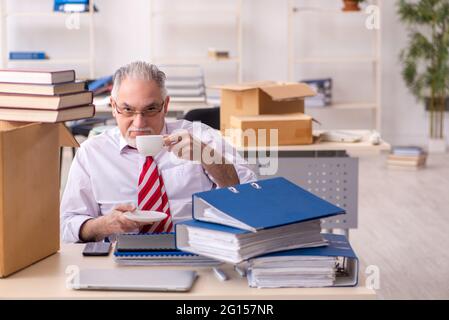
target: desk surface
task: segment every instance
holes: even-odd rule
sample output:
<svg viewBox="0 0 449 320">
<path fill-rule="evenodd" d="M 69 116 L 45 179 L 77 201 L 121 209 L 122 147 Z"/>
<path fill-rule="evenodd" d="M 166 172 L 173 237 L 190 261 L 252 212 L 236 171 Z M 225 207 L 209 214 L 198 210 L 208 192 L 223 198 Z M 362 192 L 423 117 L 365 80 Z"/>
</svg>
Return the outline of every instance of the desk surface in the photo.
<svg viewBox="0 0 449 320">
<path fill-rule="evenodd" d="M 317 142 L 309 145 L 290 145 L 278 146 L 276 147 L 277 151 L 327 151 L 331 150 L 333 151 L 344 150 L 350 153 L 379 153 L 383 151 L 389 151 L 391 147 L 388 143 L 382 140 L 379 145 L 373 145 L 369 140 L 369 130 L 344 130 L 361 134 L 364 138 L 359 142 L 350 143 L 348 142 L 329 142 L 325 141 L 321 142 Z M 225 139 L 233 145 L 238 151 L 246 151 L 269 150 L 274 148 L 269 146 L 263 147 L 244 147 L 233 143 L 231 138 L 225 136 Z M 322 132 L 318 130 L 313 132 L 315 136 Z"/>
<path fill-rule="evenodd" d="M 118 268 L 147 268 L 150 272 L 152 268 L 161 268 L 159 267 L 126 267 L 115 265 L 112 254 L 108 257 L 83 257 L 81 253 L 85 245 L 79 244 L 62 245 L 59 252 L 35 264 L 4 279 L 0 279 L 0 299 L 86 299 L 90 298 L 103 299 L 376 299 L 375 291 L 361 286 L 344 288 L 312 288 L 284 289 L 257 289 L 248 287 L 246 278 L 242 278 L 228 265 L 223 268 L 230 277 L 228 281 L 221 282 L 214 276 L 211 268 L 197 268 L 199 276 L 192 290 L 187 293 L 165 292 L 87 291 L 79 291 L 66 288 L 66 280 L 68 276 L 65 272 L 68 266 L 77 266 L 81 268 L 101 268 L 105 269 Z"/>
</svg>

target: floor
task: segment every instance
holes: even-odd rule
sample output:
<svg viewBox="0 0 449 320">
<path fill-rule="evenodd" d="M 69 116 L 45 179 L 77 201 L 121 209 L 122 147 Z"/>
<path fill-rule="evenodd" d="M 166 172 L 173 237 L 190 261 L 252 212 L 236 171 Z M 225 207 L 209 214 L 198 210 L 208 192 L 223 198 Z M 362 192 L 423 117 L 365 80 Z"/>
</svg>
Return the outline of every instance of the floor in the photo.
<svg viewBox="0 0 449 320">
<path fill-rule="evenodd" d="M 385 165 L 385 156 L 360 158 L 359 199 L 359 228 L 351 232 L 350 239 L 364 266 L 373 265 L 380 267 L 380 287 L 378 294 L 380 298 L 391 299 L 449 299 L 449 154 L 429 156 L 427 168 L 417 171 L 408 171 L 387 169 Z"/>
<path fill-rule="evenodd" d="M 365 156 L 360 158 L 359 189 L 359 228 L 350 232 L 350 240 L 361 261 L 361 273 L 366 275 L 367 266 L 378 267 L 380 277 L 378 295 L 382 299 L 449 299 L 449 154 L 443 155 L 430 155 L 426 168 L 419 171 L 401 171 L 385 168 L 385 155 L 375 156 Z M 64 187 L 71 158 L 71 149 L 64 149 L 62 185 Z"/>
</svg>

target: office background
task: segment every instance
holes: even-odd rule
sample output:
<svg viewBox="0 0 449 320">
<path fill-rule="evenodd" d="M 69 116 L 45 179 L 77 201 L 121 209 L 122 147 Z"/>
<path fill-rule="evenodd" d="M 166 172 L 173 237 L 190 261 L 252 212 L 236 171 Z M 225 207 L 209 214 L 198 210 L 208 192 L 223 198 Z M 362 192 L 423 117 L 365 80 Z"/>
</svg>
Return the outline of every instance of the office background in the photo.
<svg viewBox="0 0 449 320">
<path fill-rule="evenodd" d="M 381 274 L 379 298 L 448 298 L 449 278 L 449 239 L 447 232 L 449 225 L 447 192 L 449 185 L 448 154 L 430 155 L 427 168 L 416 172 L 394 171 L 386 169 L 384 155 L 360 157 L 359 196 L 359 228 L 351 233 L 350 238 L 362 261 L 362 273 L 370 265 L 379 267 Z M 178 56 L 198 55 L 198 48 L 207 48 L 210 40 L 235 53 L 237 49 L 232 17 L 197 14 L 150 19 L 150 1 L 98 0 L 94 3 L 99 9 L 94 18 L 94 77 L 109 75 L 120 66 L 135 60 L 148 60 L 152 55 L 152 46 L 162 55 L 172 54 Z M 428 116 L 421 102 L 417 102 L 406 87 L 401 76 L 400 51 L 407 44 L 407 33 L 396 12 L 396 1 L 381 1 L 380 58 L 380 97 L 381 115 L 379 128 L 383 139 L 393 145 L 413 145 L 426 146 L 428 141 Z M 241 11 L 242 27 L 241 75 L 243 81 L 268 80 L 289 80 L 290 69 L 289 60 L 288 0 L 244 0 Z M 87 16 L 81 16 L 81 30 L 68 30 L 60 16 L 49 20 L 46 16 L 19 16 L 7 18 L 8 47 L 17 50 L 42 50 L 59 59 L 77 59 L 89 56 L 89 22 Z M 301 46 L 298 54 L 339 56 L 348 55 L 362 56 L 371 53 L 372 41 L 363 41 L 375 31 L 368 30 L 361 24 L 357 30 L 352 29 L 357 22 L 364 23 L 364 18 L 334 14 L 303 18 L 309 24 L 301 29 L 298 24 L 296 40 Z M 375 98 L 372 70 L 372 62 L 342 62 L 329 64 L 328 72 L 340 80 L 335 89 L 335 98 L 343 101 Z M 325 124 L 331 121 L 336 127 L 366 128 L 372 125 L 372 109 L 319 112 L 319 120 Z M 236 65 L 232 60 L 206 63 L 206 80 L 212 84 L 236 82 Z M 232 11 L 235 7 L 235 1 L 181 1 L 173 0 L 177 8 Z M 6 1 L 9 10 L 18 12 L 51 11 L 52 1 L 40 0 L 24 1 Z M 333 8 L 341 8 L 341 0 L 322 0 L 307 3 L 328 5 Z M 76 69 L 78 74 L 89 74 L 89 63 L 67 65 Z M 63 165 L 63 176 L 67 175 L 71 157 L 69 150 L 65 150 L 65 161 Z M 307 66 L 311 74 L 318 70 L 322 65 Z M 160 6 L 161 10 L 170 10 L 167 0 L 165 6 Z M 449 137 L 449 126 L 445 126 L 445 136 Z M 347 40 L 350 35 L 355 41 Z M 298 75 L 293 80 L 301 80 Z"/>
</svg>

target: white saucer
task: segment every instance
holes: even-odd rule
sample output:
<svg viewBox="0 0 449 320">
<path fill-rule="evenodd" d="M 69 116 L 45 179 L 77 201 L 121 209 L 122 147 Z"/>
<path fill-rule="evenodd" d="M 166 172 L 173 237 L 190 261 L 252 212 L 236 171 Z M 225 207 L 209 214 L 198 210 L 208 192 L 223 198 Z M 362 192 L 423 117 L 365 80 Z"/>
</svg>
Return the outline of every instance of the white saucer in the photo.
<svg viewBox="0 0 449 320">
<path fill-rule="evenodd" d="M 156 211 L 151 211 L 137 210 L 133 212 L 125 212 L 124 214 L 126 218 L 137 222 L 149 223 L 161 221 L 167 217 L 167 214 L 162 212 Z"/>
</svg>

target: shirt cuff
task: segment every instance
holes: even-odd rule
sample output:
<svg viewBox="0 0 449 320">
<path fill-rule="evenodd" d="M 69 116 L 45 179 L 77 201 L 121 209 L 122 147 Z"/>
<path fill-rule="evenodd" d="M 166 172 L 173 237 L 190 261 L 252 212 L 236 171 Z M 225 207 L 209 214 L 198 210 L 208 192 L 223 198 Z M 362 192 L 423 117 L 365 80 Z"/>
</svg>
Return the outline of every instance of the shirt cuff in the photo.
<svg viewBox="0 0 449 320">
<path fill-rule="evenodd" d="M 67 221 L 66 225 L 63 231 L 62 238 L 63 242 L 66 243 L 77 243 L 82 242 L 79 236 L 80 230 L 82 225 L 88 220 L 92 219 L 94 218 L 90 216 L 80 215 L 76 215 L 72 217 L 71 216 L 70 221 Z"/>
</svg>

